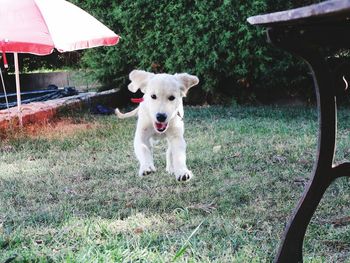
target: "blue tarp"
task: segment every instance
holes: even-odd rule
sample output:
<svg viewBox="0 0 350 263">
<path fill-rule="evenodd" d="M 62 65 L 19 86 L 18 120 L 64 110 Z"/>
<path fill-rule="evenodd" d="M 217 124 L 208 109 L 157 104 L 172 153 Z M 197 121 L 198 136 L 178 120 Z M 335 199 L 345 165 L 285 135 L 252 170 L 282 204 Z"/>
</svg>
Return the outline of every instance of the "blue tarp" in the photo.
<svg viewBox="0 0 350 263">
<path fill-rule="evenodd" d="M 52 88 L 53 89 L 40 90 L 25 92 L 21 92 L 22 104 L 26 104 L 32 102 L 45 101 L 60 98 L 76 95 L 78 94 L 77 90 L 73 87 L 69 87 L 61 88 L 59 89 L 56 87 Z M 17 100 L 16 93 L 8 93 L 7 96 L 9 103 L 9 107 L 13 107 L 17 106 Z M 8 108 L 7 107 L 4 94 L 0 94 L 0 109 L 3 109 Z"/>
</svg>

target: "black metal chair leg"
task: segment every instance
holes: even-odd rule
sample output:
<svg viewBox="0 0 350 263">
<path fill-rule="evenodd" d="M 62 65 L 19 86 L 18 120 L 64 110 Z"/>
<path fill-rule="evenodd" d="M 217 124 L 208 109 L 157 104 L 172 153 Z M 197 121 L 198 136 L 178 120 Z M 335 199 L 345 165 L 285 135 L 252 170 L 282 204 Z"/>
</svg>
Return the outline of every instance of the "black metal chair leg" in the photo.
<svg viewBox="0 0 350 263">
<path fill-rule="evenodd" d="M 305 233 L 308 225 L 324 193 L 335 177 L 332 168 L 336 139 L 336 100 L 331 87 L 331 82 L 330 73 L 326 64 L 322 57 L 317 51 L 311 50 L 297 50 L 298 55 L 305 59 L 308 63 L 313 73 L 315 88 L 317 97 L 319 120 L 319 135 L 318 142 L 317 157 L 312 174 L 312 178 L 306 188 L 303 195 L 288 224 L 284 233 L 283 237 L 275 262 L 281 263 L 292 262 L 303 262 L 303 257 L 302 252 Z M 295 49 L 291 50 L 295 53 Z"/>
<path fill-rule="evenodd" d="M 314 179 L 306 189 L 304 194 L 300 201 L 287 226 L 285 231 L 284 236 L 277 255 L 274 262 L 279 262 L 283 263 L 290 262 L 303 262 L 302 250 L 303 248 L 303 242 L 306 230 L 309 223 L 321 199 L 329 184 L 320 182 L 319 180 Z M 323 177 L 323 172 L 320 174 L 315 173 L 315 177 Z"/>
<path fill-rule="evenodd" d="M 334 167 L 333 168 L 333 173 L 335 178 L 346 177 L 350 177 L 350 164 L 349 162 L 345 162 L 345 163 L 340 164 Z"/>
</svg>

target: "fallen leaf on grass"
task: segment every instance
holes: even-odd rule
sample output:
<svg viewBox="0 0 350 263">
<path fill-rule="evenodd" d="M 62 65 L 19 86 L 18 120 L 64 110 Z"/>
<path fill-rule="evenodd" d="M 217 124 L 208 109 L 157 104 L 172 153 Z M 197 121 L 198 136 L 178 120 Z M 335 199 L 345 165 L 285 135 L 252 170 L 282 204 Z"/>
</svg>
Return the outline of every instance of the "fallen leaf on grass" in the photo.
<svg viewBox="0 0 350 263">
<path fill-rule="evenodd" d="M 64 193 L 68 195 L 73 196 L 77 195 L 77 192 L 73 189 L 71 189 L 67 187 L 65 187 L 64 192 Z"/>
<path fill-rule="evenodd" d="M 207 204 L 196 204 L 186 207 L 189 209 L 201 210 L 207 213 L 210 213 L 217 209 L 217 207 L 214 203 L 211 203 Z"/>
<path fill-rule="evenodd" d="M 145 231 L 140 227 L 136 227 L 138 228 L 135 228 L 133 232 L 136 234 L 141 234 Z"/>
<path fill-rule="evenodd" d="M 335 226 L 333 227 L 339 227 L 343 226 L 350 225 L 350 216 L 346 217 L 345 217 L 333 220 L 331 223 Z"/>
<path fill-rule="evenodd" d="M 236 158 L 241 156 L 241 154 L 242 153 L 238 152 L 236 153 L 231 157 Z"/>
<path fill-rule="evenodd" d="M 311 164 L 312 162 L 308 160 L 304 159 L 301 159 L 297 162 L 300 164 L 304 166 Z"/>
<path fill-rule="evenodd" d="M 308 183 L 308 179 L 304 178 L 296 178 L 293 182 L 298 185 L 304 186 Z"/>
<path fill-rule="evenodd" d="M 37 159 L 35 157 L 31 156 L 29 156 L 28 159 L 28 161 L 35 161 Z"/>
<path fill-rule="evenodd" d="M 344 242 L 339 240 L 323 240 L 323 243 L 330 247 L 336 248 L 338 250 L 343 250 L 349 247 L 349 243 L 348 242 Z"/>
<path fill-rule="evenodd" d="M 272 158 L 272 162 L 274 163 L 278 163 L 283 164 L 281 163 L 286 163 L 287 159 L 288 158 L 278 155 L 274 155 Z"/>
<path fill-rule="evenodd" d="M 222 148 L 221 145 L 218 145 L 213 147 L 213 152 L 216 153 L 220 152 L 221 148 Z"/>
<path fill-rule="evenodd" d="M 125 208 L 131 208 L 135 205 L 134 204 L 131 200 L 129 203 L 128 201 L 125 205 Z M 115 201 L 117 201 L 116 199 Z"/>
</svg>

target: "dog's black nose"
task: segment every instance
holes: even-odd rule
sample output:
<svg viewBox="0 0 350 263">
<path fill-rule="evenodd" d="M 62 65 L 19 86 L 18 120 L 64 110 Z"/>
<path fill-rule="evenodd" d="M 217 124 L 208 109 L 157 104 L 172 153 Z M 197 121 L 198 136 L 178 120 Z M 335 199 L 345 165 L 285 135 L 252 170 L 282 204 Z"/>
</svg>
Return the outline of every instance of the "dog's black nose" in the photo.
<svg viewBox="0 0 350 263">
<path fill-rule="evenodd" d="M 167 120 L 167 115 L 164 113 L 157 113 L 156 116 L 157 121 L 160 122 L 165 122 L 166 118 Z"/>
</svg>

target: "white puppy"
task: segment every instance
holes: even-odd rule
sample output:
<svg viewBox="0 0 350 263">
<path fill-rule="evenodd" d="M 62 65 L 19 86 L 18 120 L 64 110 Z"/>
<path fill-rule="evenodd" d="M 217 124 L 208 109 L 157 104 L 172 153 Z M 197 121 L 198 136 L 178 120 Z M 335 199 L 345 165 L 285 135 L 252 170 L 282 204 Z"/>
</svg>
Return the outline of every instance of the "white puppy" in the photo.
<svg viewBox="0 0 350 263">
<path fill-rule="evenodd" d="M 197 77 L 184 73 L 172 75 L 168 74 L 156 74 L 134 69 L 129 76 L 131 82 L 127 88 L 132 92 L 136 92 L 139 88 L 144 94 L 143 99 L 138 108 L 130 112 L 123 114 L 116 108 L 116 113 L 119 118 L 126 118 L 138 114 L 138 119 L 134 142 L 134 148 L 136 156 L 140 164 L 139 175 L 142 176 L 150 174 L 156 170 L 154 165 L 152 153 L 152 141 L 162 138 L 166 138 L 168 143 L 168 149 L 166 155 L 166 171 L 175 175 L 178 181 L 186 181 L 192 178 L 192 172 L 187 168 L 186 161 L 186 143 L 183 137 L 184 133 L 183 112 L 183 103 L 182 98 L 186 96 L 187 91 L 193 86 L 197 85 L 199 81 Z"/>
</svg>

